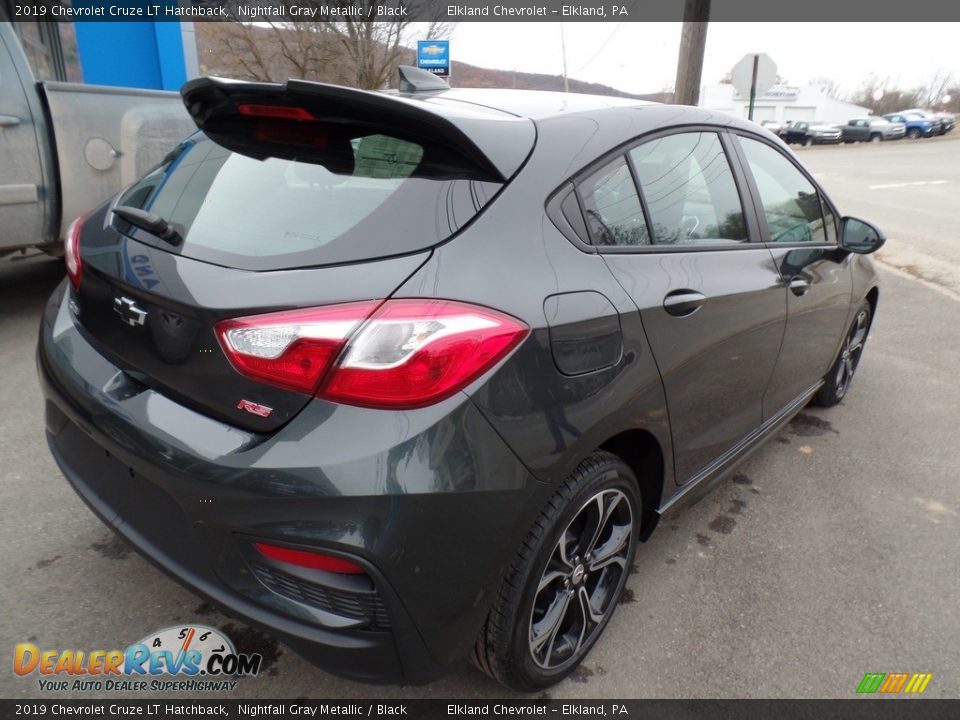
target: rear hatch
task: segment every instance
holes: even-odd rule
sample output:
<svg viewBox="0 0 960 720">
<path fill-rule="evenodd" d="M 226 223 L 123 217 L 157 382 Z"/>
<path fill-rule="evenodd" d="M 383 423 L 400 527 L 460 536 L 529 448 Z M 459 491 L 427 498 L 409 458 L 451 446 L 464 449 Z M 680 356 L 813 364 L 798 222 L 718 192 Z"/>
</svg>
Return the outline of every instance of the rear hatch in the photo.
<svg viewBox="0 0 960 720">
<path fill-rule="evenodd" d="M 204 78 L 187 84 L 182 95 L 200 130 L 171 152 L 157 168 L 86 218 L 78 237 L 83 270 L 74 293 L 80 329 L 99 350 L 141 386 L 157 389 L 187 406 L 250 431 L 275 431 L 305 406 L 313 393 L 250 378 L 231 363 L 215 327 L 226 320 L 274 312 L 388 298 L 429 256 L 431 248 L 455 235 L 476 217 L 515 174 L 534 145 L 534 130 L 530 121 L 484 108 L 293 81 L 283 85 L 242 83 Z M 141 219 L 163 220 L 164 232 Z"/>
</svg>

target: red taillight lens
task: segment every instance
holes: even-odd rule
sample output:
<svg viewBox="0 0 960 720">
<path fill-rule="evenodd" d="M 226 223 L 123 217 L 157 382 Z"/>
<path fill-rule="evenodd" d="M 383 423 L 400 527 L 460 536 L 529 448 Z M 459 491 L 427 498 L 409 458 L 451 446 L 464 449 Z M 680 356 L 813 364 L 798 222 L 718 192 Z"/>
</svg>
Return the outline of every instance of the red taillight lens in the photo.
<svg viewBox="0 0 960 720">
<path fill-rule="evenodd" d="M 83 268 L 80 252 L 80 242 L 79 238 L 85 218 L 84 216 L 80 216 L 73 221 L 68 227 L 65 238 L 64 247 L 65 263 L 68 276 L 74 289 L 78 289 L 81 283 Z"/>
<path fill-rule="evenodd" d="M 353 329 L 369 316 L 380 301 L 370 301 L 334 306 L 281 312 L 247 317 L 224 321 L 216 326 L 217 336 L 228 358 L 237 370 L 250 378 L 295 391 L 314 394 L 323 377 L 343 348 Z"/>
<path fill-rule="evenodd" d="M 348 560 L 318 552 L 301 550 L 255 541 L 254 546 L 259 553 L 265 557 L 273 560 L 307 568 L 342 574 L 358 575 L 366 572 L 360 565 Z"/>
<path fill-rule="evenodd" d="M 493 310 L 446 300 L 402 299 L 383 302 L 374 301 L 276 313 L 219 322 L 216 331 L 227 356 L 238 371 L 256 380 L 343 403 L 389 409 L 419 408 L 453 395 L 501 360 L 526 337 L 530 329 L 518 320 Z"/>
<path fill-rule="evenodd" d="M 527 336 L 529 329 L 517 320 L 492 310 L 450 301 L 405 299 L 388 301 L 376 312 L 351 341 L 348 350 L 321 389 L 319 396 L 336 401 L 379 408 L 412 408 L 431 404 L 456 393 L 495 364 Z"/>
</svg>

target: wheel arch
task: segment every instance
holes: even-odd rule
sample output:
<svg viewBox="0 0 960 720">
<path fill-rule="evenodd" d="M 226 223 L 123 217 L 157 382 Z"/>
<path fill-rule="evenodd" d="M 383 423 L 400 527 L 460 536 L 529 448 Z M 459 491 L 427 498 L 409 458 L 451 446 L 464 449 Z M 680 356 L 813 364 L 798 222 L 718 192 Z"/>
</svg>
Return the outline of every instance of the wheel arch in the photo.
<svg viewBox="0 0 960 720">
<path fill-rule="evenodd" d="M 871 316 L 875 316 L 879 297 L 879 289 L 877 286 L 873 286 L 866 294 L 865 298 L 870 305 L 871 311 Z"/>
<path fill-rule="evenodd" d="M 633 428 L 618 433 L 601 444 L 598 448 L 617 456 L 627 464 L 634 473 L 641 493 L 642 509 L 641 527 L 639 536 L 641 540 L 646 541 L 655 529 L 659 516 L 657 509 L 662 498 L 665 475 L 664 453 L 660 443 L 654 434 L 643 428 Z"/>
</svg>

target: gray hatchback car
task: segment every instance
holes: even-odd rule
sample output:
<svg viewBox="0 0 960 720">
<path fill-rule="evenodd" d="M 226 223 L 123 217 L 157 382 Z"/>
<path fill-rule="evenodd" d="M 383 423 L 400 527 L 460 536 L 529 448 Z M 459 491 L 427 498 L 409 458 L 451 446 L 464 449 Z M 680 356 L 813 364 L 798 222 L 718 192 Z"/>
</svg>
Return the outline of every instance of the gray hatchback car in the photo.
<svg viewBox="0 0 960 720">
<path fill-rule="evenodd" d="M 45 391 L 47 442 L 68 481 L 95 513 L 159 567 L 227 612 L 273 634 L 332 673 L 373 681 L 426 683 L 471 658 L 485 673 L 519 690 L 543 689 L 568 675 L 598 641 L 620 598 L 638 546 L 665 516 L 706 491 L 807 404 L 836 405 L 849 390 L 878 302 L 877 276 L 867 255 L 884 242 L 873 225 L 842 215 L 784 143 L 754 124 L 701 109 L 559 93 L 449 89 L 434 77 L 406 68 L 400 93 L 377 93 L 300 81 L 265 85 L 203 78 L 188 82 L 181 94 L 199 128 L 146 176 L 73 224 L 66 243 L 68 277 L 49 300 L 40 329 L 38 364 Z"/>
</svg>

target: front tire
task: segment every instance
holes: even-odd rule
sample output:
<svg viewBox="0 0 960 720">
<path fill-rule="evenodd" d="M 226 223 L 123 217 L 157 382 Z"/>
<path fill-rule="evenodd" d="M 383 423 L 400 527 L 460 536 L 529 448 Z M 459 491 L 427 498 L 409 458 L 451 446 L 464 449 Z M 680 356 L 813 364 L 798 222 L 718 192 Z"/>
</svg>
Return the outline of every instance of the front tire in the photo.
<svg viewBox="0 0 960 720">
<path fill-rule="evenodd" d="M 911 139 L 918 139 L 920 136 L 920 131 L 916 128 L 911 128 L 907 131 L 906 136 Z"/>
<path fill-rule="evenodd" d="M 864 300 L 857 308 L 852 325 L 845 338 L 837 358 L 824 380 L 824 384 L 814 397 L 814 404 L 824 407 L 831 407 L 840 403 L 846 395 L 860 361 L 871 323 L 871 305 Z"/>
<path fill-rule="evenodd" d="M 881 134 L 875 134 L 877 133 L 870 135 L 870 142 L 873 143 L 877 143 L 881 142 L 883 138 Z"/>
<path fill-rule="evenodd" d="M 618 603 L 633 561 L 641 515 L 640 495 L 635 475 L 625 463 L 612 454 L 597 451 L 581 463 L 548 502 L 521 545 L 504 580 L 475 647 L 474 663 L 492 678 L 520 692 L 540 691 L 562 680 L 578 666 L 601 635 Z"/>
</svg>

